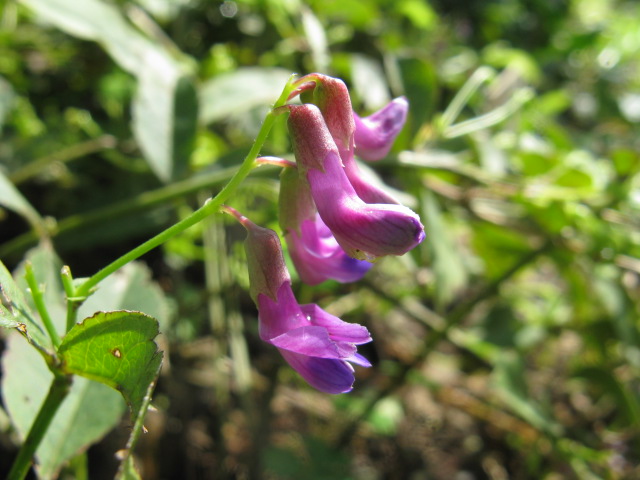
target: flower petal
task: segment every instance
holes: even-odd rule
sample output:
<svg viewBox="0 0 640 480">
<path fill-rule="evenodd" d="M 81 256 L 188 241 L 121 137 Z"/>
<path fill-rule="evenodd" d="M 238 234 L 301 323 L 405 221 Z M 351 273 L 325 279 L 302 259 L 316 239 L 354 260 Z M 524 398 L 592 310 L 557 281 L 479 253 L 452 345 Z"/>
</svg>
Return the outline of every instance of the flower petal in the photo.
<svg viewBox="0 0 640 480">
<path fill-rule="evenodd" d="M 268 295 L 258 294 L 256 301 L 259 313 L 259 329 L 261 340 L 269 342 L 273 338 L 277 337 L 291 330 L 305 326 L 310 325 L 302 311 L 291 289 L 290 281 L 286 281 L 277 289 L 277 302 L 274 302 Z"/>
<path fill-rule="evenodd" d="M 385 157 L 391 148 L 396 137 L 400 132 L 405 123 L 408 110 L 408 103 L 405 97 L 398 97 L 381 109 L 367 117 L 361 118 L 354 112 L 355 128 L 354 138 L 355 142 L 355 153 L 363 159 L 370 161 L 376 161 Z"/>
<path fill-rule="evenodd" d="M 313 357 L 326 358 L 343 359 L 353 356 L 356 352 L 356 347 L 352 343 L 340 342 L 336 342 L 331 339 L 326 328 L 318 326 L 305 326 L 287 332 L 277 337 L 270 339 L 268 342 L 281 349 Z"/>
<path fill-rule="evenodd" d="M 357 281 L 363 277 L 373 265 L 368 262 L 355 259 L 347 255 L 343 249 L 337 242 L 329 230 L 318 215 L 315 222 L 307 220 L 302 223 L 299 234 L 294 231 L 285 236 L 289 249 L 290 255 L 302 280 L 309 285 L 315 285 L 327 280 L 332 279 L 345 283 Z"/>
<path fill-rule="evenodd" d="M 362 344 L 370 342 L 372 339 L 366 327 L 356 324 L 346 322 L 335 316 L 330 314 L 321 308 L 316 304 L 299 305 L 303 313 L 310 321 L 314 325 L 322 327 L 328 332 L 328 336 L 335 342 L 347 342 L 353 344 Z"/>
<path fill-rule="evenodd" d="M 282 349 L 281 348 L 280 352 L 286 361 L 313 387 L 326 393 L 334 394 L 345 393 L 351 391 L 355 380 L 353 368 L 346 362 L 341 360 L 312 357 Z"/>
</svg>

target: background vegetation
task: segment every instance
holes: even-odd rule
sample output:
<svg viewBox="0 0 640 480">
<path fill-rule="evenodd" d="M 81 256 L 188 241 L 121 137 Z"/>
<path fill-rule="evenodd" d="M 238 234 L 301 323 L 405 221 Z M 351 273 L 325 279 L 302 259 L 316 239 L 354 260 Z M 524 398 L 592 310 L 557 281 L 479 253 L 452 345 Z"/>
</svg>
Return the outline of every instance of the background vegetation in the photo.
<svg viewBox="0 0 640 480">
<path fill-rule="evenodd" d="M 367 115 L 396 95 L 409 97 L 410 119 L 388 159 L 372 166 L 422 218 L 428 234 L 424 244 L 402 258 L 385 258 L 357 285 L 324 284 L 314 289 L 295 282 L 297 296 L 370 329 L 375 341 L 361 350 L 375 366 L 357 371 L 356 387 L 350 395 L 330 396 L 311 390 L 257 334 L 256 310 L 248 295 L 241 227 L 216 217 L 183 233 L 110 279 L 102 300 L 158 317 L 165 359 L 137 456 L 143 478 L 402 479 L 640 479 L 640 334 L 637 321 L 640 296 L 640 93 L 640 6 L 634 1 L 600 0 L 547 1 L 293 0 L 139 0 L 123 1 L 7 0 L 0 8 L 0 224 L 0 260 L 19 273 L 25 256 L 56 272 L 60 261 L 78 277 L 86 276 L 195 209 L 228 179 L 249 149 L 262 119 L 290 74 L 317 71 L 343 78 L 351 88 L 355 110 Z M 62 472 L 67 478 L 113 478 L 130 423 L 111 402 L 111 417 L 98 437 L 109 433 Z M 10 468 L 20 435 L 7 414 L 9 392 L 29 379 L 17 336 L 1 331 L 3 408 L 0 412 L 0 473 Z M 258 223 L 276 228 L 277 168 L 260 167 L 229 202 Z M 290 155 L 285 125 L 279 120 L 261 154 Z"/>
</svg>

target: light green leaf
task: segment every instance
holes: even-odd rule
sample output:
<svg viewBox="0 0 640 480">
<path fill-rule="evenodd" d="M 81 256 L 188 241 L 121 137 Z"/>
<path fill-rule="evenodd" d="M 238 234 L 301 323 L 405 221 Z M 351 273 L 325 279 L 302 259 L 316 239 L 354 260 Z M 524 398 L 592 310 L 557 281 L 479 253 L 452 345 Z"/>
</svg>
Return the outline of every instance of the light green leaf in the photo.
<svg viewBox="0 0 640 480">
<path fill-rule="evenodd" d="M 138 78 L 138 85 L 132 108 L 134 134 L 153 172 L 162 180 L 167 182 L 183 171 L 190 153 L 190 146 L 194 136 L 198 113 L 195 88 L 186 75 L 187 67 L 176 60 L 165 50 L 147 38 L 129 23 L 116 6 L 100 0 L 84 0 L 80 3 L 63 0 L 23 0 L 27 5 L 43 18 L 71 35 L 100 43 L 119 66 Z"/>
<path fill-rule="evenodd" d="M 105 384 L 120 391 L 131 408 L 134 422 L 147 393 L 148 386 L 155 380 L 162 361 L 162 353 L 157 351 L 157 346 L 153 340 L 158 335 L 158 322 L 153 318 L 140 312 L 128 311 L 117 311 L 113 312 L 99 312 L 73 327 L 64 338 L 58 351 L 63 364 L 62 368 L 66 373 L 80 375 Z"/>
<path fill-rule="evenodd" d="M 70 459 L 101 438 L 119 423 L 125 406 L 119 394 L 106 386 L 83 378 L 75 378 L 70 391 L 55 416 L 36 453 L 38 477 L 45 480 L 56 478 L 58 470 Z M 20 436 L 24 439 L 48 391 L 53 378 L 42 357 L 18 334 L 9 336 L 2 362 L 3 369 L 2 384 L 3 399 L 9 415 Z"/>
<path fill-rule="evenodd" d="M 0 260 L 0 306 L 2 306 L 0 312 L 1 326 L 7 327 L 24 325 L 23 331 L 32 343 L 41 349 L 45 350 L 51 347 L 50 339 L 45 334 L 36 320 L 29 305 L 24 296 L 23 291 L 16 283 L 4 264 Z M 14 323 L 18 325 L 11 325 Z"/>
<path fill-rule="evenodd" d="M 0 205 L 15 212 L 24 218 L 35 228 L 39 228 L 43 224 L 43 220 L 39 214 L 31 205 L 27 200 L 20 192 L 8 179 L 0 169 Z"/>
<path fill-rule="evenodd" d="M 188 163 L 195 135 L 198 113 L 197 96 L 192 81 L 186 76 L 180 76 L 177 70 L 167 58 L 161 55 L 155 55 L 155 60 L 149 62 L 139 75 L 139 83 L 132 106 L 133 130 L 144 154 L 152 169 L 161 180 L 168 181 L 181 175 Z"/>
<path fill-rule="evenodd" d="M 61 336 L 65 333 L 66 321 L 66 307 L 64 290 L 62 284 L 60 274 L 62 266 L 61 261 L 53 249 L 51 243 L 44 242 L 36 247 L 28 251 L 25 257 L 25 261 L 14 271 L 14 276 L 18 285 L 25 291 L 27 291 L 28 286 L 24 277 L 25 271 L 25 262 L 30 262 L 32 266 L 38 285 L 42 286 L 44 301 L 50 316 L 59 335 Z M 36 310 L 30 297 L 27 300 L 34 312 Z"/>
<path fill-rule="evenodd" d="M 2 133 L 2 127 L 4 123 L 6 117 L 13 107 L 15 102 L 15 93 L 10 83 L 4 79 L 4 77 L 0 76 L 0 133 Z"/>
<path fill-rule="evenodd" d="M 386 82 L 385 76 L 379 62 L 370 57 L 360 54 L 355 54 L 351 56 L 351 74 L 354 85 L 354 89 L 358 96 L 362 99 L 365 109 L 371 111 L 381 108 L 390 101 L 389 88 Z"/>
<path fill-rule="evenodd" d="M 136 75 L 145 64 L 149 57 L 149 52 L 156 50 L 156 46 L 132 26 L 126 20 L 114 4 L 99 0 L 84 0 L 80 2 L 73 2 L 66 0 L 22 0 L 22 2 L 35 12 L 41 19 L 52 24 L 70 35 L 87 40 L 95 41 L 101 44 L 118 65 L 131 74 Z"/>
<path fill-rule="evenodd" d="M 200 90 L 200 120 L 205 124 L 224 119 L 230 116 L 234 116 L 260 106 L 268 106 L 277 98 L 292 73 L 288 70 L 277 68 L 245 67 L 231 73 L 222 74 L 204 83 Z"/>
</svg>

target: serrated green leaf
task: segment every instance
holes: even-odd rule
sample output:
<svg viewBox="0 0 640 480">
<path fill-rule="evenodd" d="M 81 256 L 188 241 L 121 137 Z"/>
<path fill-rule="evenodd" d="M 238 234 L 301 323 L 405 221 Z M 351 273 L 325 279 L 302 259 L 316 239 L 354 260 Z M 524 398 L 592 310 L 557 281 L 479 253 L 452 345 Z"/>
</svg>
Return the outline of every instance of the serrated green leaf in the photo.
<svg viewBox="0 0 640 480">
<path fill-rule="evenodd" d="M 64 338 L 58 351 L 65 373 L 80 375 L 105 384 L 120 391 L 130 407 L 134 423 L 147 394 L 148 387 L 156 379 L 162 360 L 162 354 L 153 340 L 158 335 L 158 322 L 153 318 L 140 312 L 128 311 L 117 311 L 113 312 L 99 312 L 73 327 Z"/>
<path fill-rule="evenodd" d="M 101 438 L 120 421 L 125 405 L 119 394 L 106 386 L 83 378 L 75 378 L 69 393 L 57 412 L 36 452 L 38 477 L 45 480 L 56 478 L 58 470 L 70 459 Z M 40 355 L 20 335 L 10 335 L 7 342 L 7 349 L 3 356 L 2 394 L 5 406 L 13 424 L 21 437 L 25 438 L 49 389 L 53 376 Z"/>
<path fill-rule="evenodd" d="M 4 264 L 0 260 L 0 304 L 2 304 L 2 312 L 0 312 L 0 318 L 4 318 L 3 326 L 9 326 L 11 322 L 17 322 L 17 326 L 24 325 L 23 331 L 34 345 L 44 350 L 51 348 L 51 343 L 49 338 L 40 327 L 35 318 L 30 307 L 25 298 L 23 292 L 16 283 Z"/>
</svg>

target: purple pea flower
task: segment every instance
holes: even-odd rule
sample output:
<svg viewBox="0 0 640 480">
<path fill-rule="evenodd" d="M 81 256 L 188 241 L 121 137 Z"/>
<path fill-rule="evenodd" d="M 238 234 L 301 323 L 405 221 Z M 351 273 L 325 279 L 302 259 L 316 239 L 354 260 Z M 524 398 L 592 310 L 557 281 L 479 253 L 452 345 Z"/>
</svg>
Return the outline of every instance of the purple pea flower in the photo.
<svg viewBox="0 0 640 480">
<path fill-rule="evenodd" d="M 371 338 L 367 329 L 361 325 L 347 323 L 323 310 L 315 304 L 299 305 L 292 292 L 290 277 L 285 264 L 278 235 L 272 230 L 257 226 L 232 208 L 224 207 L 225 211 L 235 216 L 247 230 L 245 245 L 249 272 L 251 295 L 259 310 L 259 332 L 261 340 L 276 346 L 285 359 L 310 385 L 319 390 L 330 394 L 345 393 L 352 389 L 354 381 L 354 370 L 349 362 L 366 367 L 372 366 L 362 355 L 358 354 L 356 345 L 370 342 Z"/>
<path fill-rule="evenodd" d="M 400 204 L 398 200 L 389 193 L 370 182 L 361 174 L 354 157 L 356 149 L 355 137 L 357 126 L 348 90 L 343 81 L 339 79 L 316 73 L 304 76 L 298 80 L 298 87 L 290 96 L 300 93 L 303 100 L 308 100 L 319 107 L 328 129 L 336 145 L 347 176 L 357 194 L 365 203 L 378 204 Z M 365 149 L 372 146 L 371 126 L 365 125 L 361 135 L 370 139 L 364 143 Z M 392 108 L 390 112 L 383 115 L 396 114 L 403 121 L 397 106 Z M 374 149 L 374 153 L 378 153 L 379 147 Z"/>
<path fill-rule="evenodd" d="M 355 147 L 355 153 L 364 160 L 375 161 L 382 159 L 387 155 L 395 139 L 402 129 L 406 120 L 408 109 L 408 103 L 405 97 L 398 97 L 376 112 L 366 117 L 360 118 L 354 111 L 355 129 L 354 135 Z"/>
<path fill-rule="evenodd" d="M 358 260 L 347 255 L 319 215 L 312 198 L 308 183 L 300 177 L 297 168 L 286 168 L 282 171 L 280 181 L 279 216 L 281 228 L 283 229 L 291 258 L 302 281 L 310 285 L 315 285 L 330 279 L 345 283 L 360 280 L 373 264 L 363 260 Z"/>
<path fill-rule="evenodd" d="M 343 167 L 339 150 L 318 107 L 312 104 L 285 106 L 289 111 L 288 126 L 291 134 L 295 154 L 300 172 L 308 181 L 312 196 L 320 216 L 331 231 L 337 241 L 349 256 L 362 260 L 374 261 L 378 257 L 389 255 L 402 255 L 413 248 L 424 239 L 424 229 L 418 216 L 408 208 L 395 204 L 367 204 L 356 192 Z"/>
</svg>

